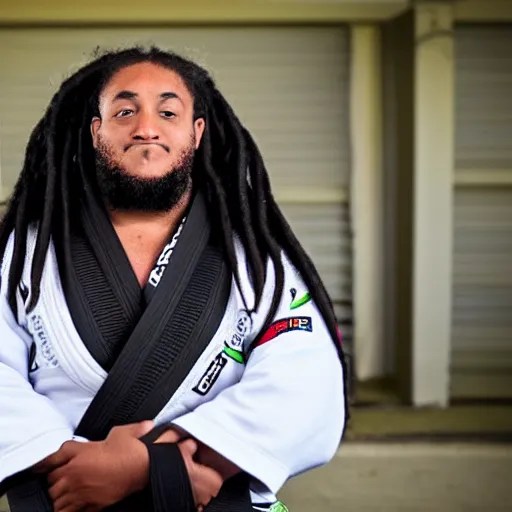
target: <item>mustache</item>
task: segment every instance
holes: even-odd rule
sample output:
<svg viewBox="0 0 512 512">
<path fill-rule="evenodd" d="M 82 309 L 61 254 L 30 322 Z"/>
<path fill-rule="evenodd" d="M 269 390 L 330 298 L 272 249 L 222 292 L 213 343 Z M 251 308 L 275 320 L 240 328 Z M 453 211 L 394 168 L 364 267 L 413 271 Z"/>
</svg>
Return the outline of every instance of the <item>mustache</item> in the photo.
<svg viewBox="0 0 512 512">
<path fill-rule="evenodd" d="M 157 145 L 163 148 L 166 152 L 170 153 L 170 148 L 166 145 L 161 143 L 155 142 L 148 143 L 140 142 L 134 142 L 136 143 L 131 143 L 124 146 L 124 150 L 125 152 L 132 147 L 136 145 L 148 145 L 152 144 Z"/>
</svg>

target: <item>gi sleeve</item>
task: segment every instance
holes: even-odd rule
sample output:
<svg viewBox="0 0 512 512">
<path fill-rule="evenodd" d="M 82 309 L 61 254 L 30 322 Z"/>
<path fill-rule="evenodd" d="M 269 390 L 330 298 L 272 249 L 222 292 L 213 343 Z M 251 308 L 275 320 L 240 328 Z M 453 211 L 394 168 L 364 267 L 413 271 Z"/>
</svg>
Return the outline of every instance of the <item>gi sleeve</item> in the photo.
<svg viewBox="0 0 512 512">
<path fill-rule="evenodd" d="M 6 478 L 30 467 L 58 450 L 63 443 L 73 438 L 73 431 L 65 417 L 57 410 L 49 399 L 36 393 L 29 382 L 28 375 L 29 348 L 31 344 L 31 336 L 18 325 L 13 315 L 6 298 L 9 265 L 12 253 L 13 237 L 10 237 L 2 266 L 0 301 L 0 483 Z"/>
<path fill-rule="evenodd" d="M 231 461 L 244 471 L 264 484 L 275 495 L 289 477 L 325 464 L 333 457 L 340 443 L 345 423 L 345 409 L 343 371 L 336 348 L 319 311 L 310 299 L 304 284 L 293 267 L 285 261 L 285 283 L 282 299 L 272 326 L 257 339 L 241 380 L 236 384 L 225 389 L 212 400 L 200 405 L 193 411 L 172 422 Z M 273 286 L 264 296 L 268 307 L 273 291 Z"/>
</svg>

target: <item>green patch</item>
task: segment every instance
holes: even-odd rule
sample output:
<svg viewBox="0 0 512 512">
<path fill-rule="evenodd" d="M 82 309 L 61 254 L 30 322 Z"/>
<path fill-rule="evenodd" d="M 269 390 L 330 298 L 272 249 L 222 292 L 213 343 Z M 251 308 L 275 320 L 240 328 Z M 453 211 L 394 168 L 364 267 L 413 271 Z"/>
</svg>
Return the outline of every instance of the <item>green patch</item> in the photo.
<svg viewBox="0 0 512 512">
<path fill-rule="evenodd" d="M 299 298 L 294 300 L 290 305 L 290 309 L 296 309 L 302 306 L 307 303 L 311 300 L 311 296 L 309 292 L 306 292 L 303 296 Z"/>
<path fill-rule="evenodd" d="M 280 501 L 279 501 L 275 503 L 274 503 L 270 509 L 269 512 L 289 512 L 286 506 Z"/>
<path fill-rule="evenodd" d="M 241 364 L 245 364 L 245 362 L 244 357 L 242 353 L 231 348 L 226 345 L 225 345 L 223 350 L 226 355 L 237 362 Z"/>
</svg>

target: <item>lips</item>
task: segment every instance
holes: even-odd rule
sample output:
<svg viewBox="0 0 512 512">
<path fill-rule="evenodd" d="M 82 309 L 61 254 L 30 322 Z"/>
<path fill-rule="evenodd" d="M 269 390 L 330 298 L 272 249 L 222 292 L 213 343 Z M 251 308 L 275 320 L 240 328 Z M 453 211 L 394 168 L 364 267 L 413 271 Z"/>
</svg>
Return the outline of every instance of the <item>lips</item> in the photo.
<svg viewBox="0 0 512 512">
<path fill-rule="evenodd" d="M 137 142 L 139 143 L 134 143 L 126 145 L 124 149 L 127 151 L 131 148 L 133 147 L 140 146 L 158 146 L 165 150 L 165 151 L 169 153 L 170 151 L 169 147 L 165 145 L 164 144 L 151 142 L 152 143 L 146 142 Z"/>
</svg>

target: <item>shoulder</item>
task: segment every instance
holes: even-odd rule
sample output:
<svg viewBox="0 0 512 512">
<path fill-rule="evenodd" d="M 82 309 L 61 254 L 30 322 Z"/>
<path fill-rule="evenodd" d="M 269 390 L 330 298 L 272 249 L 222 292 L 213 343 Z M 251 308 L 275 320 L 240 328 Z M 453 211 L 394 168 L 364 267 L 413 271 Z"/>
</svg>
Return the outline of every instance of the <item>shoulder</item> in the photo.
<svg viewBox="0 0 512 512">
<path fill-rule="evenodd" d="M 10 234 L 4 252 L 1 256 L 1 287 L 2 293 L 6 293 L 6 288 L 8 279 L 8 275 L 10 270 L 14 251 L 15 239 L 15 231 L 13 230 Z M 26 268 L 30 266 L 34 252 L 37 239 L 37 226 L 30 226 L 27 232 L 26 252 L 24 266 Z"/>
<path fill-rule="evenodd" d="M 310 301 L 310 294 L 298 269 L 294 266 L 285 252 L 281 251 L 280 255 L 283 272 L 283 288 L 280 299 L 280 309 L 296 309 Z M 254 307 L 255 293 L 246 254 L 241 242 L 235 238 L 235 245 L 238 262 L 238 270 L 241 282 L 242 292 L 248 302 L 249 307 Z M 269 257 L 266 263 L 266 275 L 264 288 L 260 307 L 257 313 L 263 317 L 266 317 L 276 289 L 276 269 L 274 264 Z"/>
</svg>

